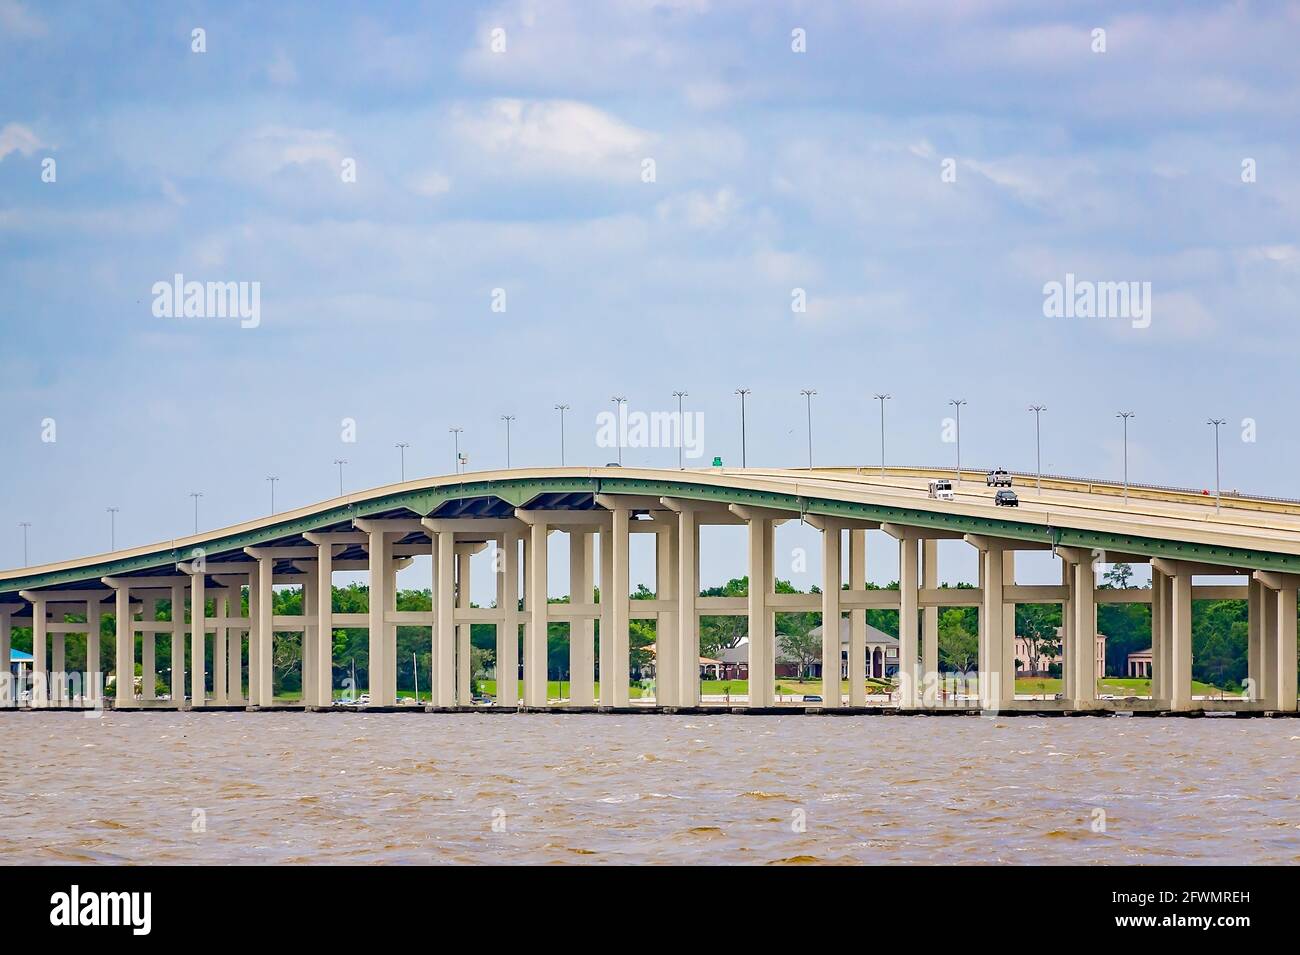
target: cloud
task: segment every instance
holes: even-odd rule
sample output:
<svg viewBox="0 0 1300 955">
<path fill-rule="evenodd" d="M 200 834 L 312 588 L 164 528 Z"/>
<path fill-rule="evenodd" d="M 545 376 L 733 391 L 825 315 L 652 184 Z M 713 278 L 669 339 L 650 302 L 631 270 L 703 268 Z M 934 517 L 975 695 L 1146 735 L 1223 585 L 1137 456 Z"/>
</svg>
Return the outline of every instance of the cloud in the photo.
<svg viewBox="0 0 1300 955">
<path fill-rule="evenodd" d="M 734 190 L 729 187 L 722 187 L 711 193 L 695 191 L 671 197 L 657 204 L 656 213 L 661 221 L 679 224 L 693 230 L 715 230 L 723 228 L 731 223 L 740 205 Z"/>
<path fill-rule="evenodd" d="M 436 198 L 449 192 L 451 185 L 451 179 L 436 169 L 429 169 L 418 174 L 410 180 L 410 188 L 416 193 L 427 198 Z"/>
<path fill-rule="evenodd" d="M 33 38 L 44 36 L 48 32 L 46 24 L 41 18 L 27 10 L 19 0 L 0 0 L 0 22 L 1 32 L 16 36 Z"/>
<path fill-rule="evenodd" d="M 345 155 L 344 146 L 338 134 L 328 129 L 306 129 L 268 125 L 255 129 L 233 147 L 226 168 L 238 178 L 268 179 L 289 167 L 322 164 L 337 172 Z"/>
<path fill-rule="evenodd" d="M 18 152 L 29 158 L 36 150 L 49 147 L 29 127 L 16 123 L 10 122 L 0 129 L 0 161 L 13 152 Z"/>
</svg>

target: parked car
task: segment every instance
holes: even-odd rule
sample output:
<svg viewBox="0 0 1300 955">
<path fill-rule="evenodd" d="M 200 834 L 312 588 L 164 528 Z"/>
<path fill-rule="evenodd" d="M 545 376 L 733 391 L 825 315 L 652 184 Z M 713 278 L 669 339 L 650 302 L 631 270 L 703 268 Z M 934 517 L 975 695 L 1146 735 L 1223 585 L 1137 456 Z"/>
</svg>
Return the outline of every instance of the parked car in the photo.
<svg viewBox="0 0 1300 955">
<path fill-rule="evenodd" d="M 1018 507 L 1018 498 L 1014 491 L 1008 490 L 999 490 L 995 495 L 995 506 L 1005 506 Z"/>
<path fill-rule="evenodd" d="M 1012 483 L 1012 478 L 1009 472 L 1001 467 L 988 472 L 986 476 L 986 485 L 990 487 L 1011 487 Z"/>
<path fill-rule="evenodd" d="M 808 703 L 819 703 L 824 702 L 822 695 L 806 694 L 802 698 L 803 702 Z"/>
<path fill-rule="evenodd" d="M 929 497 L 935 499 L 952 501 L 954 497 L 952 482 L 947 479 L 932 479 L 928 482 L 929 492 Z"/>
</svg>

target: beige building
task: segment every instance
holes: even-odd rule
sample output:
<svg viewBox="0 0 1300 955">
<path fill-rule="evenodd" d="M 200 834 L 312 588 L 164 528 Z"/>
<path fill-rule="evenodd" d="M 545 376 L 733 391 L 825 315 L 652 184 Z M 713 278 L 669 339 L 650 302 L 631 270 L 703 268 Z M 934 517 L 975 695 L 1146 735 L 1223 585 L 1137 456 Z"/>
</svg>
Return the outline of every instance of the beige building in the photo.
<svg viewBox="0 0 1300 955">
<path fill-rule="evenodd" d="M 1052 665 L 1062 665 L 1062 658 L 1059 651 L 1053 654 L 1045 654 L 1040 652 L 1037 656 L 1037 672 L 1030 669 L 1035 661 L 1032 642 L 1019 634 L 1014 637 L 1015 668 L 1017 676 L 1034 676 L 1045 675 Z M 1106 646 L 1106 634 L 1096 633 L 1094 652 L 1095 674 L 1099 679 L 1105 676 Z M 1059 647 L 1061 639 L 1061 628 L 1057 627 L 1055 640 Z M 1151 651 L 1147 651 L 1149 661 Z"/>
</svg>

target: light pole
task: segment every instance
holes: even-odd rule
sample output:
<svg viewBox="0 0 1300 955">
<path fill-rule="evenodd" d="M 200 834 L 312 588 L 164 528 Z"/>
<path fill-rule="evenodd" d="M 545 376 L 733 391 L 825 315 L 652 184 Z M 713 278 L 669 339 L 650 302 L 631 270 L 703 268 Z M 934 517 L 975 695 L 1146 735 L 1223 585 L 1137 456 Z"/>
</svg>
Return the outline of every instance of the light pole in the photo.
<svg viewBox="0 0 1300 955">
<path fill-rule="evenodd" d="M 1123 419 L 1123 503 L 1127 507 L 1128 499 L 1128 482 L 1127 459 L 1127 425 L 1130 418 L 1135 417 L 1135 413 L 1128 411 L 1117 413 L 1116 417 Z"/>
<path fill-rule="evenodd" d="M 400 458 L 400 472 L 402 484 L 405 482 L 405 473 L 404 460 L 405 450 L 411 446 L 406 442 L 399 442 L 394 446 L 399 450 Z"/>
<path fill-rule="evenodd" d="M 198 519 L 199 505 L 199 499 L 203 496 L 203 492 L 189 492 L 194 501 L 194 533 L 197 535 L 199 531 L 199 523 Z"/>
<path fill-rule="evenodd" d="M 116 506 L 110 506 L 105 509 L 110 513 L 110 552 L 116 551 L 115 540 L 115 517 L 120 508 Z"/>
<path fill-rule="evenodd" d="M 751 393 L 751 389 L 741 387 L 735 390 L 734 394 L 740 397 L 741 410 L 742 452 L 742 468 L 747 467 L 746 430 L 746 397 Z"/>
<path fill-rule="evenodd" d="M 956 481 L 959 486 L 961 482 L 961 463 L 960 418 L 960 407 L 968 403 L 963 399 L 951 399 L 948 403 L 955 408 L 956 444 L 956 453 L 957 457 L 956 470 Z"/>
<path fill-rule="evenodd" d="M 683 431 L 684 427 L 683 406 L 683 399 L 689 394 L 684 391 L 675 391 L 671 394 L 678 399 L 678 422 L 677 426 L 678 430 L 678 468 L 683 470 Z"/>
<path fill-rule="evenodd" d="M 464 430 L 459 427 L 450 427 L 449 432 L 453 434 L 454 442 L 454 455 L 455 473 L 460 474 L 460 469 L 459 435 Z"/>
<path fill-rule="evenodd" d="M 874 396 L 880 403 L 880 420 L 881 424 L 880 445 L 881 449 L 880 458 L 880 477 L 885 478 L 885 401 L 892 399 L 892 395 L 885 393 L 879 393 Z"/>
<path fill-rule="evenodd" d="M 1041 454 L 1040 423 L 1041 413 L 1047 410 L 1046 406 L 1036 405 L 1031 405 L 1028 410 L 1035 414 L 1036 454 L 1036 485 L 1037 493 L 1041 496 Z"/>
<path fill-rule="evenodd" d="M 813 466 L 812 440 L 811 421 L 811 398 L 817 394 L 816 389 L 801 389 L 800 394 L 806 397 L 807 415 L 808 466 L 810 471 Z"/>
<path fill-rule="evenodd" d="M 333 463 L 338 467 L 339 477 L 339 496 L 342 497 L 344 493 L 343 474 L 343 466 L 348 463 L 346 459 L 335 459 Z"/>
<path fill-rule="evenodd" d="M 511 465 L 511 444 L 510 439 L 511 423 L 516 417 L 512 415 L 502 415 L 501 418 L 505 423 L 506 427 L 506 446 L 507 470 Z"/>
<path fill-rule="evenodd" d="M 620 417 L 621 409 L 622 405 L 626 403 L 626 397 L 622 396 L 613 396 L 610 400 L 614 403 L 615 409 L 615 418 L 617 449 L 617 462 L 621 467 L 622 463 L 623 430 L 621 426 Z"/>
<path fill-rule="evenodd" d="M 565 412 L 571 408 L 568 404 L 561 403 L 554 405 L 554 409 L 560 413 L 561 460 L 561 466 L 565 466 Z"/>
<path fill-rule="evenodd" d="M 275 501 L 275 484 L 280 479 L 276 476 L 268 476 L 266 479 L 270 485 L 270 490 L 271 508 L 270 512 L 273 516 L 276 512 Z"/>
<path fill-rule="evenodd" d="M 1216 514 L 1220 512 L 1220 499 L 1221 495 L 1220 480 L 1219 427 L 1226 423 L 1225 419 L 1210 418 L 1206 423 L 1214 427 L 1215 441 L 1215 484 L 1216 488 L 1215 501 Z"/>
<path fill-rule="evenodd" d="M 28 530 L 31 526 L 31 522 L 20 522 L 19 526 L 23 529 L 23 564 L 25 567 L 29 565 L 28 550 Z"/>
</svg>

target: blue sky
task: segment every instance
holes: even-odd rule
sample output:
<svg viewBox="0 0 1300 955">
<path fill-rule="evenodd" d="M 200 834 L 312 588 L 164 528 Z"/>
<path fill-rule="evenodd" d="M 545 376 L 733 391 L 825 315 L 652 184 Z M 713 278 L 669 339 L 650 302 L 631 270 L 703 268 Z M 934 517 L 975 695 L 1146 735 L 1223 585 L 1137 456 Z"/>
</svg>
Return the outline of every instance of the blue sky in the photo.
<svg viewBox="0 0 1300 955">
<path fill-rule="evenodd" d="M 1300 291 L 1298 132 L 1300 5 L 1255 3 L 874 2 L 870 3 L 552 2 L 365 4 L 41 3 L 0 0 L 0 374 L 6 466 L 0 472 L 0 565 L 22 563 L 20 521 L 31 521 L 32 563 L 107 549 L 109 504 L 118 506 L 118 544 L 143 544 L 192 529 L 191 490 L 201 490 L 204 528 L 264 513 L 273 473 L 280 507 L 307 504 L 337 492 L 336 458 L 346 458 L 349 490 L 396 480 L 399 441 L 408 441 L 407 475 L 451 470 L 451 425 L 461 426 L 472 469 L 505 464 L 503 414 L 514 414 L 514 463 L 558 463 L 557 401 L 570 403 L 568 462 L 602 464 L 612 453 L 595 445 L 596 417 L 620 393 L 634 410 L 671 410 L 676 389 L 704 416 L 705 455 L 739 463 L 737 386 L 751 387 L 749 462 L 773 466 L 805 463 L 802 387 L 815 387 L 814 440 L 818 464 L 876 464 L 880 430 L 872 392 L 891 392 L 887 438 L 892 462 L 951 464 L 955 448 L 941 439 L 948 398 L 961 397 L 965 462 L 1033 467 L 1033 403 L 1044 403 L 1043 467 L 1059 473 L 1119 476 L 1121 409 L 1136 411 L 1128 446 L 1133 480 L 1204 487 L 1214 482 L 1210 416 L 1224 417 L 1224 486 L 1296 496 L 1294 334 Z M 260 282 L 261 324 L 154 317 L 151 287 L 179 272 L 191 280 Z M 1066 277 L 1152 283 L 1152 323 L 1043 316 L 1043 285 Z M 624 463 L 674 466 L 676 451 L 627 449 Z M 343 418 L 357 421 L 357 442 L 340 442 Z M 806 290 L 808 311 L 792 312 L 792 289 Z M 193 29 L 205 30 L 206 53 L 191 51 Z M 490 309 L 495 288 L 506 290 L 506 312 Z M 806 31 L 806 53 L 791 50 L 794 29 Z M 1256 422 L 1256 441 L 1241 441 L 1244 418 Z M 57 180 L 42 182 L 43 160 L 55 160 Z"/>
</svg>

